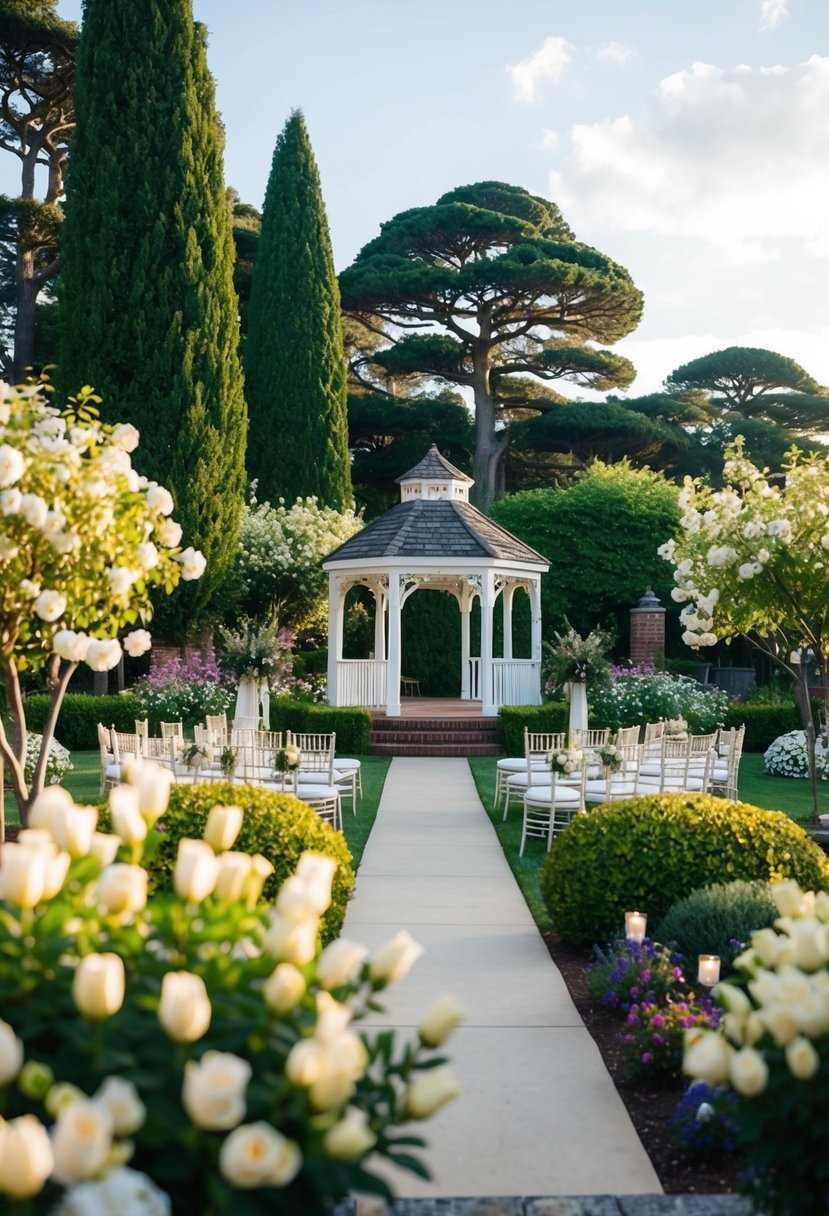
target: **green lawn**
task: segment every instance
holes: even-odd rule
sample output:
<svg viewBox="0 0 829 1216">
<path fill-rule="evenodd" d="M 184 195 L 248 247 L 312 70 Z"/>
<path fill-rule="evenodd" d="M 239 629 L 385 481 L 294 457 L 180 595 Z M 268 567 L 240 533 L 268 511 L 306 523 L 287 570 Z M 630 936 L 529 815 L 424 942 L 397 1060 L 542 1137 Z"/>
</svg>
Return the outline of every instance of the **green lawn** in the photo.
<svg viewBox="0 0 829 1216">
<path fill-rule="evenodd" d="M 480 798 L 494 825 L 506 857 L 539 929 L 546 932 L 551 926 L 539 892 L 541 866 L 547 856 L 543 840 L 531 839 L 526 843 L 523 859 L 518 856 L 521 831 L 521 807 L 513 803 L 507 823 L 502 822 L 503 806 L 495 813 L 492 805 L 497 757 L 470 758 L 469 763 Z M 762 753 L 743 753 L 740 766 L 739 791 L 741 800 L 766 809 L 782 811 L 801 823 L 813 818 L 810 783 L 806 781 L 764 776 Z M 829 813 L 829 783 L 820 783 L 820 813 Z"/>
<path fill-rule="evenodd" d="M 390 761 L 390 757 L 372 756 L 361 756 L 363 796 L 357 800 L 357 816 L 352 815 L 350 801 L 344 802 L 344 834 L 354 860 L 354 867 L 358 866 L 376 815 L 383 786 Z M 77 751 L 72 753 L 73 770 L 64 783 L 79 804 L 96 804 L 99 799 L 100 777 L 100 753 L 96 751 Z M 19 818 L 13 794 L 6 790 L 6 820 L 8 824 L 19 824 Z"/>
</svg>

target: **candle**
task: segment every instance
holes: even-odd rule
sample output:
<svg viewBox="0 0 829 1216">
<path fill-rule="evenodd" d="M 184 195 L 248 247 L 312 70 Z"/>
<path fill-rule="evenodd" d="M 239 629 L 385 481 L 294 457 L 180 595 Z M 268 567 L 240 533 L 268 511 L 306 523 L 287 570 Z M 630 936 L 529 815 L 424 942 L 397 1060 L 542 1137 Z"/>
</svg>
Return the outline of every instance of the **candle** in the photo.
<svg viewBox="0 0 829 1216">
<path fill-rule="evenodd" d="M 712 987 L 718 983 L 720 978 L 720 970 L 721 964 L 720 957 L 716 955 L 700 954 L 698 960 L 698 982 L 702 985 Z"/>
<path fill-rule="evenodd" d="M 647 914 L 639 911 L 629 911 L 625 913 L 625 934 L 627 940 L 636 943 L 641 943 L 644 939 L 646 930 L 647 918 Z"/>
</svg>

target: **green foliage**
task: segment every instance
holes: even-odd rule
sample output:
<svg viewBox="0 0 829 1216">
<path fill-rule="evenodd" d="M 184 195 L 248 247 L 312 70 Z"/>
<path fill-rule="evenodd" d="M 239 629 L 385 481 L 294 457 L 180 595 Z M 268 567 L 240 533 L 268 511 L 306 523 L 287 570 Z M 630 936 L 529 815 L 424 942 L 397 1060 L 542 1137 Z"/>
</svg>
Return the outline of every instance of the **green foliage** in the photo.
<svg viewBox="0 0 829 1216">
<path fill-rule="evenodd" d="M 143 716 L 140 700 L 131 693 L 116 695 L 99 696 L 67 693 L 64 697 L 57 722 L 56 732 L 63 743 L 70 751 L 77 750 L 97 749 L 98 743 L 96 725 L 100 722 L 119 731 L 133 732 L 135 719 Z M 27 728 L 41 733 L 49 710 L 50 698 L 47 693 L 30 694 L 25 701 Z"/>
<path fill-rule="evenodd" d="M 288 698 L 277 698 L 270 701 L 270 724 L 272 730 L 290 730 L 296 733 L 336 733 L 336 752 L 341 755 L 363 755 L 368 753 L 371 724 L 371 716 L 367 710 L 360 707 L 339 707 L 301 702 Z"/>
<path fill-rule="evenodd" d="M 675 794 L 635 798 L 598 809 L 575 819 L 568 831 L 555 838 L 542 874 L 541 890 L 555 930 L 565 941 L 581 946 L 604 940 L 623 922 L 625 909 L 642 908 L 656 924 L 678 900 L 707 883 L 729 882 L 736 879 L 772 881 L 793 877 L 808 889 L 829 889 L 829 860 L 802 829 L 782 814 L 701 794 Z"/>
<path fill-rule="evenodd" d="M 461 628 L 460 613 L 456 599 L 448 593 L 424 590 L 412 595 L 402 607 L 402 674 L 418 678 L 422 695 L 440 697 L 459 697 L 461 687 Z"/>
<path fill-rule="evenodd" d="M 745 724 L 744 750 L 753 752 L 766 750 L 778 736 L 800 728 L 801 724 L 799 712 L 793 704 L 763 704 L 744 703 L 730 705 L 725 713 L 724 724 L 729 727 Z"/>
<path fill-rule="evenodd" d="M 245 487 L 244 458 L 247 422 L 238 352 L 238 305 L 233 285 L 234 252 L 222 173 L 222 130 L 215 106 L 213 81 L 207 68 L 204 27 L 193 22 L 191 0 L 152 0 L 137 6 L 130 0 L 91 0 L 85 5 L 75 95 L 77 124 L 61 245 L 63 260 L 60 289 L 62 332 L 59 372 L 63 391 L 89 383 L 103 396 L 108 417 L 136 425 L 143 438 L 138 471 L 170 488 L 187 539 L 206 555 L 207 573 L 193 589 L 183 589 L 160 615 L 165 630 L 177 637 L 198 631 L 234 552 Z"/>
<path fill-rule="evenodd" d="M 673 905 L 656 929 L 654 935 L 662 942 L 677 949 L 682 956 L 690 974 L 699 954 L 718 954 L 725 970 L 748 943 L 752 932 L 772 925 L 778 914 L 767 882 L 737 880 L 708 886 L 693 892 Z"/>
<path fill-rule="evenodd" d="M 620 634 L 627 628 L 627 612 L 650 587 L 659 597 L 667 597 L 673 584 L 656 552 L 661 541 L 678 525 L 677 488 L 665 478 L 646 469 L 636 470 L 626 463 L 606 465 L 596 461 L 574 484 L 562 489 L 537 489 L 512 495 L 495 504 L 491 513 L 494 520 L 548 558 L 551 564 L 549 573 L 542 577 L 542 609 L 546 632 L 563 627 L 566 618 L 582 634 L 599 624 L 616 622 Z"/>
<path fill-rule="evenodd" d="M 599 727 L 608 727 L 614 731 L 624 727 L 667 719 L 685 719 L 691 733 L 710 733 L 722 722 L 730 707 L 727 694 L 712 686 L 705 686 L 685 676 L 672 676 L 666 672 L 643 674 L 623 672 L 610 680 L 591 687 L 588 692 L 592 723 Z"/>
<path fill-rule="evenodd" d="M 249 475 L 257 481 L 258 497 L 265 502 L 315 495 L 322 506 L 344 511 L 352 502 L 346 402 L 346 371 L 339 293 L 317 167 L 302 113 L 294 110 L 277 139 L 263 208 L 261 229 L 248 312 L 248 333 L 245 352 L 246 392 L 250 412 Z"/>
<path fill-rule="evenodd" d="M 549 702 L 541 706 L 500 706 L 498 719 L 502 745 L 507 756 L 515 757 L 524 755 L 524 727 L 533 732 L 559 733 L 567 730 L 569 711 L 568 704 Z"/>
</svg>

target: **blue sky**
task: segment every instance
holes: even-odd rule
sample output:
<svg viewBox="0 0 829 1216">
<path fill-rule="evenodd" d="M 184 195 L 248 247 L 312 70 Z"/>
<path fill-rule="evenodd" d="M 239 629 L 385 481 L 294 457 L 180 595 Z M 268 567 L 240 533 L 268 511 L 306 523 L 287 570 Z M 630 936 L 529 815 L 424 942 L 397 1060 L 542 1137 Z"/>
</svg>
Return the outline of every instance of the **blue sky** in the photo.
<svg viewBox="0 0 829 1216">
<path fill-rule="evenodd" d="M 825 0 L 583 0 L 580 5 L 553 0 L 305 0 L 194 0 L 194 12 L 210 31 L 209 56 L 227 132 L 226 179 L 246 201 L 261 207 L 275 138 L 292 108 L 303 108 L 320 169 L 338 270 L 399 210 L 428 204 L 453 186 L 486 179 L 500 179 L 556 199 L 576 234 L 626 266 L 646 295 L 644 319 L 634 335 L 617 346 L 641 371 L 630 392 L 652 391 L 679 362 L 730 344 L 764 345 L 792 356 L 829 384 L 829 5 Z M 79 18 L 78 0 L 59 4 L 63 16 Z"/>
</svg>

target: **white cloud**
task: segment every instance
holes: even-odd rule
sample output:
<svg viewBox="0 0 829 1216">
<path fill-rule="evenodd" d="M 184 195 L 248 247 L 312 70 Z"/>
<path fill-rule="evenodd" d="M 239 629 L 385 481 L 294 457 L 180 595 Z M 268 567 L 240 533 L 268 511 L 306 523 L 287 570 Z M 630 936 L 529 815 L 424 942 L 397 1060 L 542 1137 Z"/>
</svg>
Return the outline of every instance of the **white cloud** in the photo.
<svg viewBox="0 0 829 1216">
<path fill-rule="evenodd" d="M 560 137 L 557 131 L 550 129 L 544 129 L 542 137 L 541 146 L 547 150 L 557 150 L 560 145 Z"/>
<path fill-rule="evenodd" d="M 598 58 L 621 64 L 625 63 L 634 53 L 634 49 L 628 44 L 611 41 L 601 45 L 596 52 Z"/>
<path fill-rule="evenodd" d="M 760 0 L 760 30 L 773 30 L 788 14 L 787 0 Z"/>
<path fill-rule="evenodd" d="M 540 81 L 548 79 L 558 81 L 571 58 L 571 45 L 563 37 L 549 37 L 529 56 L 517 64 L 507 68 L 512 80 L 516 99 L 533 105 L 539 98 L 538 87 Z"/>
<path fill-rule="evenodd" d="M 609 121 L 574 126 L 570 132 L 571 149 L 560 176 L 579 213 L 570 216 L 576 225 L 700 240 L 738 265 L 776 260 L 790 243 L 815 257 L 829 257 L 829 57 L 816 56 L 792 67 L 751 68 L 744 65 L 728 70 L 701 63 L 662 79 L 641 119 L 623 115 Z"/>
</svg>

